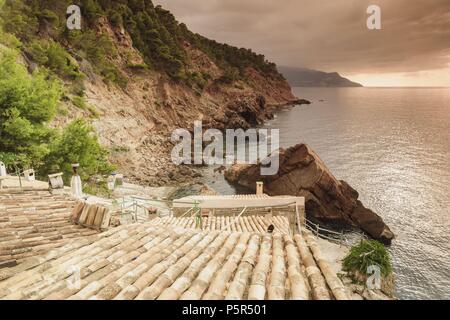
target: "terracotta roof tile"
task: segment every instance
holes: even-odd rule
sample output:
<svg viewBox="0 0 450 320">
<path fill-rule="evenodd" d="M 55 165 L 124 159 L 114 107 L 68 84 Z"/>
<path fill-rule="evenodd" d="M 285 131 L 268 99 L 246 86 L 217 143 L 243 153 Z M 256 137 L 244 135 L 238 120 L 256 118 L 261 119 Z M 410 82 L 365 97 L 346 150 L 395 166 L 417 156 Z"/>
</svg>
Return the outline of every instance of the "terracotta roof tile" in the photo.
<svg viewBox="0 0 450 320">
<path fill-rule="evenodd" d="M 337 276 L 323 258 L 313 236 L 306 231 L 291 237 L 288 220 L 285 216 L 247 215 L 235 220 L 229 216 L 205 217 L 200 221 L 193 218 L 159 218 L 140 224 L 132 224 L 110 229 L 101 233 L 69 223 L 69 217 L 75 202 L 65 197 L 42 192 L 29 192 L 25 194 L 0 195 L 0 259 L 5 263 L 0 270 L 0 299 L 256 299 L 347 299 L 345 289 Z M 268 234 L 267 229 L 271 223 L 276 227 L 273 234 Z M 90 221 L 96 225 L 97 213 Z"/>
<path fill-rule="evenodd" d="M 272 216 L 272 217 L 261 215 L 248 215 L 237 218 L 226 216 L 201 217 L 201 220 L 195 217 L 185 217 L 179 218 L 173 217 L 155 218 L 150 222 L 156 226 L 178 226 L 189 229 L 210 230 L 210 231 L 217 230 L 222 230 L 240 232 L 249 232 L 266 233 L 269 226 L 274 225 L 274 231 L 286 234 L 291 234 L 290 230 L 288 218 L 284 216 Z"/>
<path fill-rule="evenodd" d="M 212 231 L 204 231 L 171 226 L 159 226 L 148 223 L 121 226 L 100 234 L 74 240 L 39 257 L 23 261 L 31 268 L 15 270 L 21 266 L 10 268 L 0 276 L 0 299 L 306 299 L 317 298 L 312 288 L 297 243 L 302 240 L 298 234 L 294 240 L 289 235 L 276 232 L 272 235 L 246 232 Z M 331 293 L 328 298 L 334 297 Z"/>
<path fill-rule="evenodd" d="M 80 237 L 88 236 L 96 233 L 96 231 L 87 229 L 73 224 L 68 220 L 71 209 L 74 205 L 75 201 L 64 195 L 53 195 L 45 191 L 25 191 L 27 192 L 10 194 L 2 193 L 0 195 L 0 268 L 20 263 L 23 259 L 44 253 L 51 249 L 62 245 L 70 239 Z"/>
</svg>

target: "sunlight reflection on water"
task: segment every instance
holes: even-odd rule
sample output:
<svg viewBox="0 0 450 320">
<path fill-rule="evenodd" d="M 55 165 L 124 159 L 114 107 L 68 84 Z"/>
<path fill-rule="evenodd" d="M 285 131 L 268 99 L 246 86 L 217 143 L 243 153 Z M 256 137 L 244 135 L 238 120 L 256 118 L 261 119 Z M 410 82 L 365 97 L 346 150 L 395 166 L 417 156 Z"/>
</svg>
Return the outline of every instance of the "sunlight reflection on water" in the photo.
<svg viewBox="0 0 450 320">
<path fill-rule="evenodd" d="M 448 192 L 450 181 L 450 89 L 384 88 L 293 88 L 297 96 L 310 100 L 314 103 L 280 111 L 275 119 L 267 123 L 266 128 L 280 128 L 281 145 L 287 147 L 302 142 L 309 144 L 324 161 L 338 179 L 344 179 L 359 192 L 360 198 L 365 205 L 381 215 L 397 236 L 391 248 L 397 283 L 397 296 L 402 299 L 445 298 L 450 300 L 450 198 Z M 222 193 L 232 193 L 233 189 L 220 177 L 212 186 Z"/>
</svg>

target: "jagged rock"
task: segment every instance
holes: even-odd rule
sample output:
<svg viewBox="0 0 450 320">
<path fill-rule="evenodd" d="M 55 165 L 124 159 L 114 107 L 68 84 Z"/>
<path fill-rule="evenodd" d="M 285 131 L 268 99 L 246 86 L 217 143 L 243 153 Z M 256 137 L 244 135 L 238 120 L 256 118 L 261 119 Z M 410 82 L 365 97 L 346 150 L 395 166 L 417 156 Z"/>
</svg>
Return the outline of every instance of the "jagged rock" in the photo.
<svg viewBox="0 0 450 320">
<path fill-rule="evenodd" d="M 304 196 L 306 203 L 306 211 L 308 215 L 320 221 L 344 224 L 359 227 L 374 238 L 388 245 L 395 236 L 390 229 L 376 213 L 364 207 L 358 199 L 358 192 L 344 181 L 337 180 L 314 151 L 304 144 L 299 144 L 291 148 L 279 150 L 280 166 L 277 174 L 272 176 L 260 176 L 260 164 L 248 165 L 234 165 L 225 172 L 225 178 L 232 183 L 237 184 L 255 190 L 257 181 L 264 181 L 264 191 L 270 195 L 285 195 Z"/>
<path fill-rule="evenodd" d="M 199 192 L 200 195 L 219 195 L 219 193 L 208 185 L 204 184 L 201 188 Z"/>
<path fill-rule="evenodd" d="M 305 104 L 307 105 L 311 104 L 311 101 L 304 99 L 298 99 L 293 101 L 292 102 L 288 104 L 291 105 L 301 105 Z"/>
<path fill-rule="evenodd" d="M 224 121 L 220 127 L 227 128 L 239 128 L 248 129 L 264 122 L 274 111 L 266 105 L 266 100 L 263 95 L 254 94 L 239 97 L 226 105 L 224 115 L 220 117 L 214 114 L 213 119 L 216 121 Z"/>
</svg>

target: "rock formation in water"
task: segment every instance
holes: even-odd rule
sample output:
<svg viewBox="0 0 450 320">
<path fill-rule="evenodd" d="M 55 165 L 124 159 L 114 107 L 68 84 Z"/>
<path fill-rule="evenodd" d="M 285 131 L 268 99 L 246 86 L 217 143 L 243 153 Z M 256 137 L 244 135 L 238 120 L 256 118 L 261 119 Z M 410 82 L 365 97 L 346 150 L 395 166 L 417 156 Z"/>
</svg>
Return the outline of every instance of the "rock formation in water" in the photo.
<svg viewBox="0 0 450 320">
<path fill-rule="evenodd" d="M 346 224 L 352 226 L 357 226 L 374 238 L 386 244 L 390 244 L 395 235 L 377 214 L 366 208 L 358 199 L 360 194 L 344 181 L 336 179 L 316 153 L 308 146 L 303 143 L 286 149 L 279 149 L 280 165 L 277 176 L 260 176 L 260 164 L 248 165 L 234 165 L 225 172 L 225 178 L 230 182 L 255 190 L 257 181 L 263 181 L 265 193 L 272 195 L 289 195 L 305 197 L 307 215 L 322 222 Z"/>
</svg>

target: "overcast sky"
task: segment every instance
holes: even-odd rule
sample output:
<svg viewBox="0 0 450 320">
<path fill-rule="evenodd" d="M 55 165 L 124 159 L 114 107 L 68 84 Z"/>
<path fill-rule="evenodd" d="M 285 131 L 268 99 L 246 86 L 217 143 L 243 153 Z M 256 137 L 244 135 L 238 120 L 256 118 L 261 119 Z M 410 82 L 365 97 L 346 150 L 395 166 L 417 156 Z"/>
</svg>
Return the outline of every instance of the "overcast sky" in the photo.
<svg viewBox="0 0 450 320">
<path fill-rule="evenodd" d="M 155 0 L 154 2 L 171 11 L 179 21 L 186 23 L 191 30 L 213 39 L 241 47 L 249 47 L 280 65 L 305 67 L 327 71 L 336 71 L 366 85 L 407 86 L 450 86 L 450 0 L 269 0 Z M 368 30 L 366 26 L 367 7 L 373 3 L 381 7 L 382 30 Z"/>
</svg>

